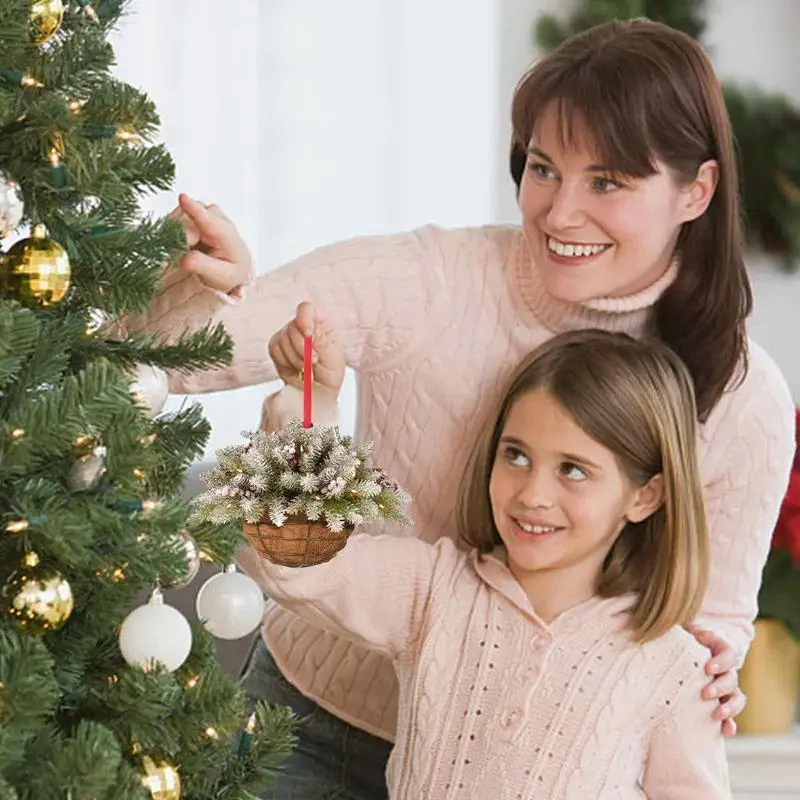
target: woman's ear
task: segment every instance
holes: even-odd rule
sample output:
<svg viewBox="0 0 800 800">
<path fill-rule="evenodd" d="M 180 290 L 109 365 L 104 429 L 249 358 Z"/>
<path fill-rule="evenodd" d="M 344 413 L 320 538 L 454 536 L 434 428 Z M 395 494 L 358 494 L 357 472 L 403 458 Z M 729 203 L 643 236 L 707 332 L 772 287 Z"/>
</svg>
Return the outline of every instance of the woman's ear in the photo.
<svg viewBox="0 0 800 800">
<path fill-rule="evenodd" d="M 700 217 L 707 209 L 712 199 L 718 183 L 719 175 L 719 168 L 716 160 L 710 159 L 701 164 L 693 181 L 687 186 L 682 194 L 683 206 L 681 210 L 681 222 L 687 222 L 692 221 Z"/>
</svg>

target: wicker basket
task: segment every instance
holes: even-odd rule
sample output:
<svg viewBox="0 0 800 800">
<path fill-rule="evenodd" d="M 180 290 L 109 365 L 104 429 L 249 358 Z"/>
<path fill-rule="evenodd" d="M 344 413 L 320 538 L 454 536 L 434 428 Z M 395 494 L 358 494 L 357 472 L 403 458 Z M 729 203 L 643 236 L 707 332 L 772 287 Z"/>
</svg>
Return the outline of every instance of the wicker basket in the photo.
<svg viewBox="0 0 800 800">
<path fill-rule="evenodd" d="M 243 523 L 243 531 L 250 544 L 259 555 L 273 563 L 284 566 L 303 567 L 327 562 L 343 548 L 353 530 L 352 525 L 339 532 L 332 532 L 322 522 L 310 521 L 303 515 L 289 517 L 281 528 L 264 519 L 257 524 Z"/>
</svg>

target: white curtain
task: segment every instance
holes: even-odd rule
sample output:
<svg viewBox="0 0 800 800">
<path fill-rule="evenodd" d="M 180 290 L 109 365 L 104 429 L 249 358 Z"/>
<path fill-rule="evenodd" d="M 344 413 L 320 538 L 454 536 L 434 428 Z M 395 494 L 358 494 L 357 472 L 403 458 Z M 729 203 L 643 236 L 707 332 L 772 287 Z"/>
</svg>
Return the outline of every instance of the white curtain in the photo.
<svg viewBox="0 0 800 800">
<path fill-rule="evenodd" d="M 356 235 L 405 229 L 428 222 L 457 225 L 491 222 L 494 214 L 494 160 L 496 156 L 494 3 L 483 0 L 223 0 L 136 0 L 115 38 L 119 76 L 150 93 L 162 117 L 162 137 L 177 163 L 177 189 L 219 204 L 241 229 L 262 273 L 318 245 Z M 215 430 L 207 453 L 238 438 L 241 428 L 257 424 L 261 400 L 270 387 L 263 386 L 201 397 Z M 345 431 L 351 429 L 355 406 L 353 380 L 348 377 L 342 400 Z M 175 205 L 175 195 L 164 195 L 147 202 L 153 210 L 163 214 Z M 173 408 L 184 398 L 171 398 Z"/>
</svg>

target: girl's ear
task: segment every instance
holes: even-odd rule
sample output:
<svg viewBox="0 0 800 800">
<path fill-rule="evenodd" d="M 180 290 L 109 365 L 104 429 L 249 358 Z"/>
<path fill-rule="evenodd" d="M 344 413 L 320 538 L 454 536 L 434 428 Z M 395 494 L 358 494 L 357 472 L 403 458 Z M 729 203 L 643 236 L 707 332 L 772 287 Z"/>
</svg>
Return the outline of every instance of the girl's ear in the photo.
<svg viewBox="0 0 800 800">
<path fill-rule="evenodd" d="M 646 484 L 636 489 L 626 511 L 626 517 L 629 522 L 636 523 L 642 522 L 656 511 L 662 504 L 664 500 L 664 484 L 663 475 L 659 473 L 651 478 Z"/>
</svg>

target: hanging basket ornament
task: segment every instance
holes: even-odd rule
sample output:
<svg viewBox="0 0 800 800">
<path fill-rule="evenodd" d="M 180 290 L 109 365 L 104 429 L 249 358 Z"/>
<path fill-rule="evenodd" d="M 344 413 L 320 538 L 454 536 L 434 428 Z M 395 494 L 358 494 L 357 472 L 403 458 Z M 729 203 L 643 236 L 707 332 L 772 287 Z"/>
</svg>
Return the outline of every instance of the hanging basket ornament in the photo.
<svg viewBox="0 0 800 800">
<path fill-rule="evenodd" d="M 250 544 L 260 556 L 278 565 L 297 567 L 317 565 L 331 560 L 344 546 L 357 525 L 384 519 L 400 524 L 410 524 L 410 520 L 402 511 L 411 498 L 385 472 L 372 464 L 372 443 L 354 444 L 351 436 L 342 436 L 336 426 L 314 426 L 312 420 L 312 354 L 311 337 L 306 337 L 304 351 L 303 390 L 303 417 L 292 421 L 279 431 L 250 433 L 246 444 L 218 450 L 218 467 L 200 477 L 209 489 L 192 501 L 194 520 L 220 525 L 239 521 Z"/>
<path fill-rule="evenodd" d="M 330 561 L 345 545 L 355 526 L 347 526 L 339 531 L 331 531 L 323 522 L 310 520 L 304 515 L 291 516 L 279 527 L 265 519 L 255 524 L 244 523 L 243 531 L 251 546 L 261 557 L 279 565 L 295 567 L 311 566 Z M 312 336 L 305 336 L 304 341 L 303 397 L 303 428 L 312 428 L 313 358 Z"/>
<path fill-rule="evenodd" d="M 305 515 L 289 517 L 279 528 L 266 519 L 255 524 L 243 523 L 243 531 L 249 543 L 258 555 L 277 565 L 296 567 L 312 566 L 330 561 L 345 545 L 355 526 L 349 526 L 340 531 L 331 531 L 324 523 L 317 521 L 309 521 Z"/>
</svg>

